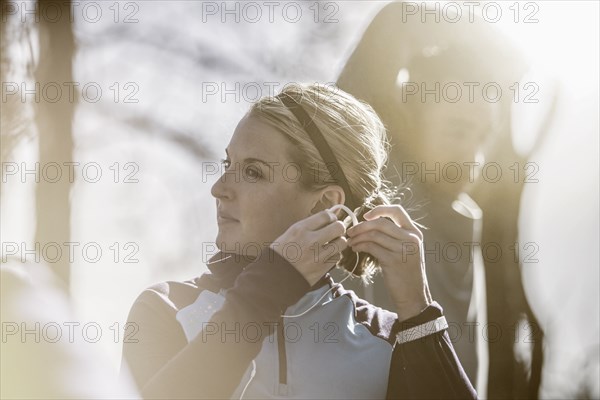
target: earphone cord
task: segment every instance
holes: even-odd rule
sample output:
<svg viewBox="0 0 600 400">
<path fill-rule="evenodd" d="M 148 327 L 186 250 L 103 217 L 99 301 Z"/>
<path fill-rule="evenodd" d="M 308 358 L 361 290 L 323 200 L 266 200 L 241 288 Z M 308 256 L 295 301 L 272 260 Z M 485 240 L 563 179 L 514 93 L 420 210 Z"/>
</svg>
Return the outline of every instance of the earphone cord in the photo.
<svg viewBox="0 0 600 400">
<path fill-rule="evenodd" d="M 282 314 L 281 317 L 288 318 L 294 318 L 302 316 L 307 313 L 319 304 L 322 299 L 326 296 L 333 290 L 347 279 L 353 274 L 357 267 L 359 262 L 359 254 L 355 251 L 356 256 L 356 260 L 355 265 L 351 272 L 338 283 L 325 292 L 313 305 L 306 310 L 299 314 L 293 315 L 288 315 Z M 337 204 L 327 210 L 333 213 L 339 209 L 343 209 L 352 219 L 352 225 L 354 226 L 358 224 L 358 220 L 356 215 L 356 211 L 362 207 L 360 207 L 353 211 L 346 206 L 341 204 Z"/>
</svg>

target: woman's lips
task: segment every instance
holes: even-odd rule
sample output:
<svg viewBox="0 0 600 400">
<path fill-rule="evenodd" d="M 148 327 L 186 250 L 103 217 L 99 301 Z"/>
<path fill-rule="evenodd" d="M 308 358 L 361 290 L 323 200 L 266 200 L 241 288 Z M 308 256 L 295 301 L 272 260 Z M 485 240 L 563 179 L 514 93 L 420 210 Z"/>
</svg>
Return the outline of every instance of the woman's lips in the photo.
<svg viewBox="0 0 600 400">
<path fill-rule="evenodd" d="M 232 218 L 221 215 L 218 215 L 217 218 L 217 222 L 220 223 L 227 223 L 240 222 Z"/>
</svg>

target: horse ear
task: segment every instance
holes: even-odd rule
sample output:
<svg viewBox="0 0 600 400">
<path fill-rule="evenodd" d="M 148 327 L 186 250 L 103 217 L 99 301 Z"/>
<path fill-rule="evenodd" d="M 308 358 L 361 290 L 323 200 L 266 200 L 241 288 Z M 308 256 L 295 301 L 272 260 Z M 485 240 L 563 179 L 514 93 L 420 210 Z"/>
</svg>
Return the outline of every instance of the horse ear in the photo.
<svg viewBox="0 0 600 400">
<path fill-rule="evenodd" d="M 401 4 L 391 3 L 382 8 L 371 22 L 366 30 L 357 43 L 354 49 L 344 65 L 336 83 L 339 88 L 370 104 L 380 96 L 382 91 L 394 84 L 398 72 L 399 66 L 407 64 L 407 57 L 411 52 L 413 46 L 411 42 L 412 36 L 403 31 L 408 27 L 401 23 L 403 10 Z"/>
</svg>

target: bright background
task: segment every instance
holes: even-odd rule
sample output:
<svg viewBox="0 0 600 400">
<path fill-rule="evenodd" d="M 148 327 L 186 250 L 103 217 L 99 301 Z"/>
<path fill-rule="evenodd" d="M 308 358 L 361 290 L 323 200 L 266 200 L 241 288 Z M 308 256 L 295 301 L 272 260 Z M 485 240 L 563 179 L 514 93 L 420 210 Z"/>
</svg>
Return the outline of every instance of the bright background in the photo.
<svg viewBox="0 0 600 400">
<path fill-rule="evenodd" d="M 270 82 L 277 82 L 276 91 L 287 81 L 333 82 L 369 21 L 385 3 L 360 1 L 334 2 L 335 18 L 335 23 L 314 23 L 313 1 L 302 4 L 303 17 L 296 23 L 286 22 L 276 7 L 272 24 L 264 14 L 260 22 L 235 21 L 233 16 L 209 16 L 202 22 L 203 3 L 190 1 L 138 1 L 137 23 L 114 23 L 109 2 L 101 3 L 106 17 L 92 24 L 76 16 L 75 31 L 79 48 L 74 63 L 75 81 L 99 83 L 106 91 L 100 103 L 79 103 L 74 123 L 75 162 L 99 162 L 105 172 L 117 161 L 125 174 L 124 163 L 136 163 L 138 183 L 114 182 L 108 177 L 95 184 L 76 179 L 71 192 L 73 242 L 99 242 L 105 251 L 113 242 L 120 242 L 122 259 L 115 263 L 108 252 L 96 263 L 87 263 L 78 252 L 72 267 L 71 293 L 79 321 L 96 321 L 104 329 L 125 322 L 129 308 L 141 290 L 159 281 L 188 279 L 205 272 L 206 248 L 216 235 L 215 204 L 209 190 L 216 176 L 205 173 L 207 168 L 220 159 L 238 120 L 256 95 L 269 95 Z M 542 397 L 553 398 L 573 395 L 582 381 L 599 383 L 599 297 L 598 136 L 599 6 L 597 1 L 537 1 L 536 23 L 523 23 L 527 2 L 520 2 L 520 20 L 515 23 L 512 2 L 502 3 L 503 15 L 496 27 L 525 51 L 535 68 L 529 80 L 540 82 L 539 105 L 516 105 L 515 142 L 524 149 L 531 140 L 528 128 L 547 105 L 551 90 L 558 90 L 559 100 L 546 145 L 535 154 L 539 183 L 525 184 L 520 222 L 521 242 L 537 242 L 539 263 L 525 265 L 523 275 L 528 298 L 547 334 Z M 32 242 L 35 220 L 34 181 L 8 183 L 2 197 L 2 241 Z M 137 84 L 136 103 L 113 102 L 107 88 L 115 82 Z M 98 344 L 116 368 L 120 362 L 121 345 L 106 334 Z M 36 162 L 36 139 L 21 144 L 13 154 L 14 160 Z M 137 263 L 122 263 L 125 242 L 135 244 Z M 207 84 L 220 88 L 217 95 L 202 96 Z M 223 88 L 238 93 L 225 95 Z"/>
</svg>

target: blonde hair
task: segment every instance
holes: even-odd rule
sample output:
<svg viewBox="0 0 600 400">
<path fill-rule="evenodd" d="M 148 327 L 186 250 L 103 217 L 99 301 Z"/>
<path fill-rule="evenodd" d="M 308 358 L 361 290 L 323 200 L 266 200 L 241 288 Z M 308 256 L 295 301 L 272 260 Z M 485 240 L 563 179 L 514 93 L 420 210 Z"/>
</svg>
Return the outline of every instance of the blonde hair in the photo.
<svg viewBox="0 0 600 400">
<path fill-rule="evenodd" d="M 281 92 L 293 97 L 308 114 L 321 132 L 334 154 L 347 179 L 350 189 L 358 202 L 363 205 L 357 217 L 362 220 L 365 213 L 376 206 L 390 204 L 395 191 L 389 188 L 383 174 L 390 148 L 384 125 L 371 106 L 336 87 L 317 84 L 305 85 L 296 83 L 287 85 Z M 252 106 L 247 114 L 260 118 L 283 133 L 291 142 L 289 158 L 299 165 L 301 174 L 300 183 L 303 188 L 309 190 L 317 190 L 336 183 L 327 168 L 316 147 L 298 120 L 277 96 L 262 98 Z M 362 251 L 359 255 L 359 263 L 353 275 L 361 277 L 364 283 L 370 282 L 372 277 L 380 268 L 375 257 Z M 356 261 L 355 253 L 349 248 L 343 252 L 338 266 L 352 272 Z"/>
</svg>

